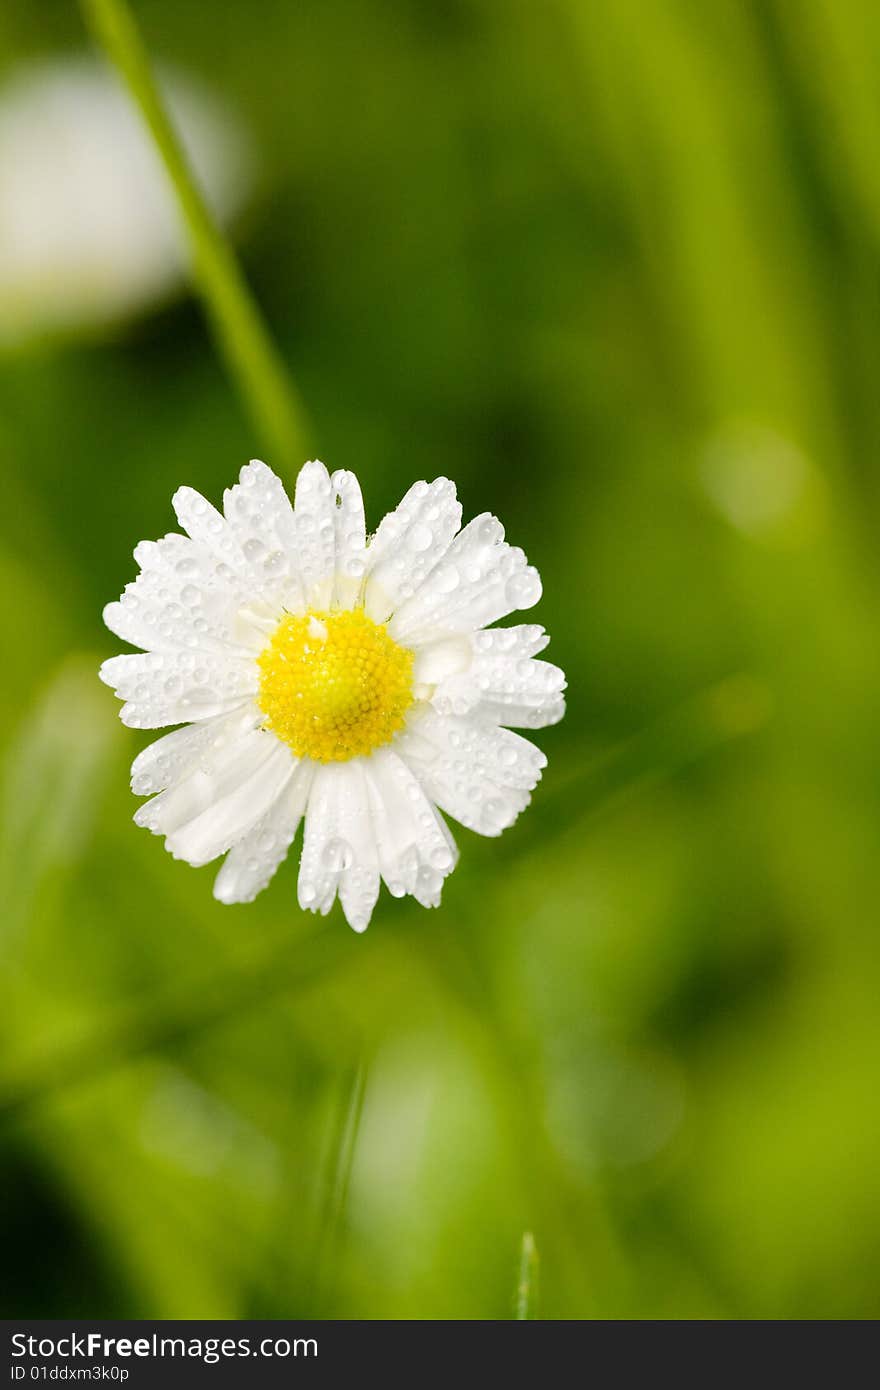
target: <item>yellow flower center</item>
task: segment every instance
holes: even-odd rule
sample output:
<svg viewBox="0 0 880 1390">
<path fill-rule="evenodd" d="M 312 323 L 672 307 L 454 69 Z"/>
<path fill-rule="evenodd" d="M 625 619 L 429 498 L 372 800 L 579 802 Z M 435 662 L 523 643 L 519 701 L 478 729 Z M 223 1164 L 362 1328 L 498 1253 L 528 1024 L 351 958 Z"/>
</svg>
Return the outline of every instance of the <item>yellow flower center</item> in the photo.
<svg viewBox="0 0 880 1390">
<path fill-rule="evenodd" d="M 366 754 L 389 741 L 403 726 L 407 710 L 413 701 L 412 682 L 413 653 L 392 641 L 383 625 L 376 624 L 359 609 L 349 611 L 317 612 L 284 617 L 258 659 L 260 682 L 258 704 L 266 717 L 265 726 L 291 747 L 296 755 L 320 762 L 342 761 Z"/>
</svg>

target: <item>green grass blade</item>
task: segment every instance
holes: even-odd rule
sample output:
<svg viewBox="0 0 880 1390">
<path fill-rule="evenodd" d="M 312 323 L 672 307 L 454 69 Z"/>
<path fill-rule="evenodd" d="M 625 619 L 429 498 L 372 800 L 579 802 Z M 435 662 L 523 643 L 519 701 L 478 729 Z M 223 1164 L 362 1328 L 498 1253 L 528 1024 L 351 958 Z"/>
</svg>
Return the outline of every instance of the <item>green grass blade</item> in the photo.
<svg viewBox="0 0 880 1390">
<path fill-rule="evenodd" d="M 204 199 L 156 85 L 147 52 L 126 0 L 80 0 L 81 8 L 91 32 L 122 79 L 144 119 L 169 176 L 190 241 L 195 278 L 226 365 L 237 384 L 259 435 L 274 459 L 294 467 L 306 458 L 305 430 L 303 410 L 231 248 Z"/>
<path fill-rule="evenodd" d="M 340 1239 L 348 1201 L 348 1196 L 367 1079 L 367 1062 L 363 1057 L 343 1080 L 340 1090 L 340 1102 L 329 1146 L 327 1171 L 314 1266 L 314 1292 L 316 1316 L 323 1316 L 325 1307 L 329 1306 L 337 1271 Z"/>
<path fill-rule="evenodd" d="M 516 1320 L 532 1320 L 536 1319 L 538 1256 L 534 1236 L 529 1230 L 523 1233 L 522 1241 L 519 1274 L 516 1295 Z"/>
</svg>

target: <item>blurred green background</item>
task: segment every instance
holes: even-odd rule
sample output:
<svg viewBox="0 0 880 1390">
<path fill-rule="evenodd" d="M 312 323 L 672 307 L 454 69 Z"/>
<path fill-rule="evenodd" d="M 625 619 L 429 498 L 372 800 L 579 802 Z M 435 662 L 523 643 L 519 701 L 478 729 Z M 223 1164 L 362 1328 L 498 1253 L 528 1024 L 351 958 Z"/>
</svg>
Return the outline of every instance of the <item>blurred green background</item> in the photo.
<svg viewBox="0 0 880 1390">
<path fill-rule="evenodd" d="M 101 628 L 100 609 L 133 576 L 132 545 L 173 528 L 170 493 L 186 481 L 216 500 L 260 444 L 209 338 L 200 305 L 181 291 L 106 330 L 19 341 L 0 357 L 0 593 L 3 919 L 0 929 L 0 1306 L 7 1316 L 510 1318 L 522 1233 L 533 1229 L 540 1256 L 540 1316 L 548 1318 L 868 1318 L 880 1313 L 880 1154 L 877 906 L 880 896 L 880 9 L 869 0 L 259 0 L 241 6 L 140 0 L 135 8 L 151 53 L 208 84 L 250 131 L 260 175 L 235 235 L 246 271 L 310 411 L 314 453 L 360 475 L 373 527 L 416 477 L 456 479 L 467 515 L 493 509 L 545 578 L 539 610 L 570 685 L 566 722 L 536 737 L 551 761 L 529 812 L 498 842 L 455 829 L 464 854 L 437 913 L 383 895 L 366 936 L 298 911 L 292 862 L 252 907 L 224 908 L 211 899 L 212 868 L 193 872 L 133 825 L 127 766 L 146 738 L 123 729 L 96 665 L 121 645 Z M 84 53 L 89 45 L 73 0 L 5 0 L 0 21 L 0 80 L 38 59 Z"/>
</svg>

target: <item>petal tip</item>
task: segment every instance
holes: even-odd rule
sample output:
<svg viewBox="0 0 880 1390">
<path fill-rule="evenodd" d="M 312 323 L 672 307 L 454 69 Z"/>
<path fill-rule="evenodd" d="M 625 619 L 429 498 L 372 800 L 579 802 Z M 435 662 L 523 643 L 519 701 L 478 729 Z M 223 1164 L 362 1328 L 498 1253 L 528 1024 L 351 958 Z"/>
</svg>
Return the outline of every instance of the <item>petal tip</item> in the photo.
<svg viewBox="0 0 880 1390">
<path fill-rule="evenodd" d="M 108 658 L 100 664 L 98 671 L 98 676 L 99 680 L 110 688 L 114 688 L 115 684 L 111 667 L 114 658 Z"/>
</svg>

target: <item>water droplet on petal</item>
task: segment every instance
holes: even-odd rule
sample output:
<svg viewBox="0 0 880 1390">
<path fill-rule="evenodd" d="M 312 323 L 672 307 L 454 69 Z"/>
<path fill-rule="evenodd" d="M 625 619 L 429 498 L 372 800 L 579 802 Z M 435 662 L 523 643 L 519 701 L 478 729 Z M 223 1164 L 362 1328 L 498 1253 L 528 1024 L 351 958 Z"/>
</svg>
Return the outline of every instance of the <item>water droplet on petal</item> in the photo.
<svg viewBox="0 0 880 1390">
<path fill-rule="evenodd" d="M 420 523 L 414 526 L 410 531 L 408 537 L 409 547 L 416 552 L 422 552 L 426 551 L 431 547 L 433 540 L 433 532 L 429 526 Z"/>
<path fill-rule="evenodd" d="M 542 588 L 540 579 L 536 570 L 531 566 L 513 573 L 505 583 L 505 599 L 514 608 L 520 609 L 532 607 L 541 597 Z"/>
<path fill-rule="evenodd" d="M 322 865 L 330 872 L 336 873 L 351 866 L 353 859 L 351 848 L 343 839 L 332 839 L 327 842 L 322 851 L 321 856 Z"/>
<path fill-rule="evenodd" d="M 453 564 L 445 564 L 438 568 L 431 581 L 438 591 L 443 594 L 450 594 L 456 589 L 460 581 L 459 572 Z"/>
</svg>

